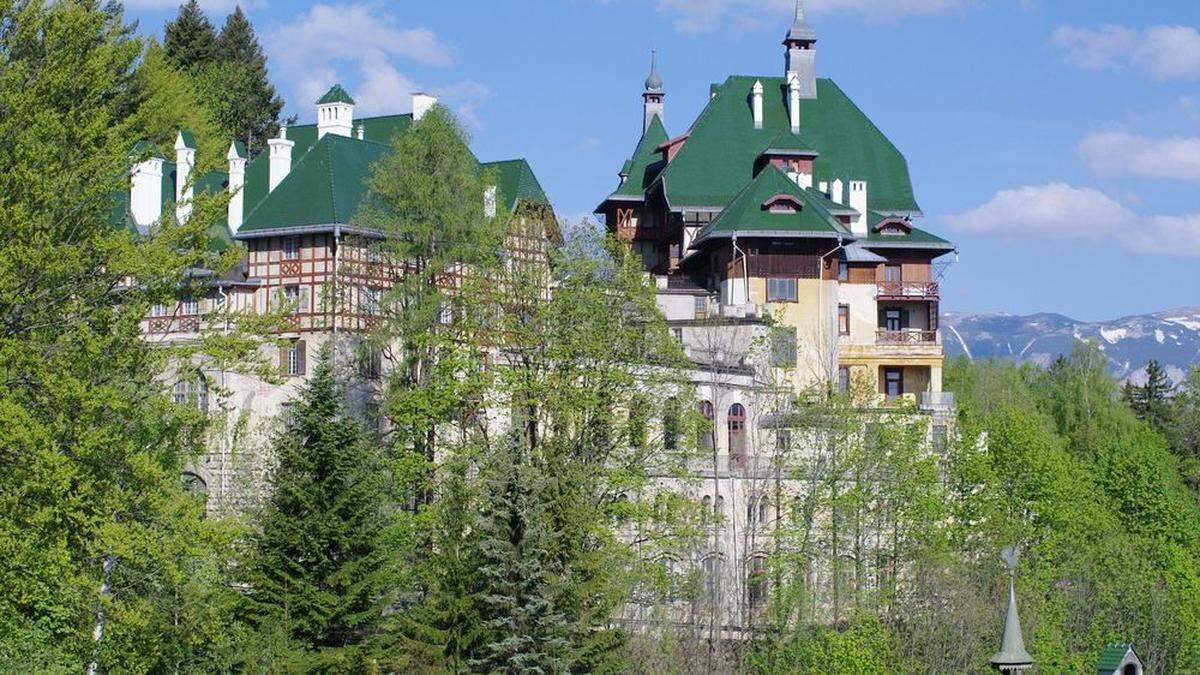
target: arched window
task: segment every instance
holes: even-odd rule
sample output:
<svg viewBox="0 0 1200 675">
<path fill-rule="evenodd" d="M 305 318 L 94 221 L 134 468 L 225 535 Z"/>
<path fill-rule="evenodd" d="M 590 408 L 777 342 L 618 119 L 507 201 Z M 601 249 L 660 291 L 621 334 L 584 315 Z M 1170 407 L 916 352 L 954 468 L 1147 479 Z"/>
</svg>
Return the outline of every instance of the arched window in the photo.
<svg viewBox="0 0 1200 675">
<path fill-rule="evenodd" d="M 724 521 L 724 505 L 725 501 L 723 496 L 718 495 L 715 500 L 714 519 L 714 523 L 718 525 L 722 524 Z"/>
<path fill-rule="evenodd" d="M 719 602 L 721 585 L 722 561 L 718 554 L 714 553 L 705 558 L 702 564 L 703 576 L 703 587 L 705 600 L 711 604 L 715 604 Z"/>
<path fill-rule="evenodd" d="M 666 574 L 665 595 L 665 599 L 669 602 L 673 602 L 679 599 L 681 594 L 681 589 L 685 580 L 678 559 L 670 555 L 664 555 L 661 559 L 665 576 Z"/>
<path fill-rule="evenodd" d="M 744 466 L 746 451 L 746 410 L 742 404 L 736 403 L 729 407 L 727 424 L 729 453 L 732 461 Z"/>
<path fill-rule="evenodd" d="M 711 496 L 705 495 L 701 501 L 702 505 L 701 520 L 703 524 L 707 524 L 713 521 L 712 499 Z"/>
<path fill-rule="evenodd" d="M 757 523 L 760 527 L 764 527 L 770 524 L 770 500 L 764 496 L 758 501 L 757 518 Z"/>
<path fill-rule="evenodd" d="M 184 490 L 193 495 L 206 497 L 207 493 L 207 485 L 203 478 L 197 474 L 192 472 L 184 472 L 181 476 L 181 483 Z"/>
<path fill-rule="evenodd" d="M 663 438 L 664 448 L 669 451 L 678 449 L 680 428 L 681 424 L 680 419 L 680 410 L 678 397 L 670 397 L 665 404 L 663 414 Z"/>
<path fill-rule="evenodd" d="M 749 607 L 753 611 L 762 607 L 765 603 L 767 596 L 767 577 L 765 559 L 759 555 L 749 561 L 747 572 L 747 598 Z"/>
<path fill-rule="evenodd" d="M 704 418 L 708 422 L 700 432 L 698 441 L 698 445 L 703 449 L 710 450 L 714 448 L 714 430 L 712 424 L 715 414 L 714 405 L 709 401 L 705 400 L 700 402 L 699 407 L 699 412 Z"/>
<path fill-rule="evenodd" d="M 196 404 L 198 409 L 203 413 L 207 414 L 209 406 L 209 391 L 207 381 L 202 374 L 197 380 L 196 395 Z"/>
</svg>

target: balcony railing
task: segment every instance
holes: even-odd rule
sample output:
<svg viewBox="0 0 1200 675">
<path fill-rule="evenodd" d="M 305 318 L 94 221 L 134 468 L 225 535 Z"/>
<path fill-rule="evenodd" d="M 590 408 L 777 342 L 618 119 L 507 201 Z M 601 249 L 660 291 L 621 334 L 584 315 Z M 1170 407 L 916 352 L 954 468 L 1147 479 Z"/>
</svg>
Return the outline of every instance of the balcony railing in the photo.
<svg viewBox="0 0 1200 675">
<path fill-rule="evenodd" d="M 913 281 L 878 281 L 877 286 L 877 299 L 912 299 L 916 300 L 935 299 L 939 298 L 939 284 L 935 282 Z"/>
<path fill-rule="evenodd" d="M 880 328 L 877 332 L 876 343 L 884 345 L 932 345 L 937 344 L 938 338 L 937 331 L 931 331 L 918 329 L 888 330 Z"/>
<path fill-rule="evenodd" d="M 942 391 L 938 392 L 922 392 L 920 396 L 920 409 L 927 411 L 952 411 L 955 407 L 955 400 L 954 393 L 949 391 Z"/>
</svg>

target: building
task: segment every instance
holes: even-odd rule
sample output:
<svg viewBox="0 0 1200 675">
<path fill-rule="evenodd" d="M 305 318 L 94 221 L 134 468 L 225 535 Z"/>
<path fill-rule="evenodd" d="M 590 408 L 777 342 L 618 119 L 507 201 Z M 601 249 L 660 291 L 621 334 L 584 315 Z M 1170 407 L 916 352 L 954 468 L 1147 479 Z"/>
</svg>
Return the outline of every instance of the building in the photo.
<svg viewBox="0 0 1200 675">
<path fill-rule="evenodd" d="M 874 425 L 923 424 L 932 451 L 950 432 L 953 397 L 942 389 L 943 349 L 938 335 L 940 259 L 956 250 L 953 244 L 915 225 L 921 215 L 905 157 L 834 81 L 816 76 L 816 34 L 798 1 L 794 20 L 784 39 L 784 69 L 776 76 L 732 76 L 710 86 L 708 103 L 685 131 L 671 136 L 665 121 L 666 89 L 654 54 L 642 92 L 641 138 L 620 170 L 618 186 L 597 208 L 610 232 L 627 241 L 657 285 L 657 302 L 692 363 L 691 380 L 713 430 L 698 443 L 711 456 L 690 467 L 694 479 L 681 485 L 667 477 L 661 479 L 711 510 L 708 542 L 669 565 L 698 571 L 715 611 L 677 605 L 669 619 L 684 623 L 707 621 L 715 634 L 738 638 L 753 629 L 767 592 L 761 579 L 773 529 L 803 509 L 805 464 L 822 451 L 820 433 L 796 427 L 798 403 L 826 398 L 831 390 L 851 391 L 862 439 L 869 436 Z M 816 562 L 805 583 L 817 597 L 839 584 L 827 563 Z M 662 620 L 634 605 L 624 616 L 633 622 Z M 889 572 L 882 566 L 870 574 L 883 579 Z"/>
<path fill-rule="evenodd" d="M 173 305 L 155 306 L 142 325 L 148 340 L 190 340 L 213 328 L 220 309 L 261 313 L 287 306 L 289 328 L 279 336 L 284 345 L 268 358 L 276 359 L 285 384 L 274 384 L 247 375 L 204 368 L 200 377 L 178 377 L 173 390 L 177 402 L 194 401 L 215 415 L 220 407 L 229 422 L 214 433 L 210 452 L 185 478 L 189 484 L 208 493 L 210 508 L 237 507 L 261 477 L 267 425 L 311 369 L 310 363 L 321 344 L 336 338 L 352 353 L 377 320 L 380 298 L 402 270 L 383 259 L 372 245 L 382 234 L 355 226 L 355 215 L 365 195 L 373 163 L 392 151 L 392 137 L 406 132 L 438 102 L 434 97 L 419 93 L 412 95 L 413 113 L 355 118 L 355 100 L 338 84 L 316 102 L 317 123 L 283 127 L 261 155 L 250 158 L 241 143 L 232 142 L 227 153 L 228 170 L 212 172 L 192 180 L 197 144 L 187 131 L 178 132 L 172 161 L 152 146 L 139 144 L 131 171 L 130 191 L 119 215 L 128 227 L 144 233 L 162 217 L 188 218 L 197 192 L 230 192 L 226 221 L 218 224 L 217 245 L 224 249 L 238 241 L 247 254 L 228 274 L 207 280 L 205 297 L 183 298 Z M 481 172 L 495 180 L 480 196 L 486 211 L 505 207 L 527 225 L 507 242 L 512 258 L 544 262 L 550 240 L 557 236 L 548 199 L 525 159 L 478 163 Z M 372 383 L 386 367 L 377 353 L 355 354 L 364 383 L 356 394 L 365 412 L 370 413 Z M 209 394 L 212 389 L 225 392 L 219 405 Z"/>
<path fill-rule="evenodd" d="M 815 76 L 816 35 L 798 2 L 795 21 L 784 39 L 785 69 L 779 76 L 733 76 L 711 86 L 709 102 L 686 131 L 673 137 L 665 130 L 665 89 L 655 60 L 644 87 L 642 136 L 619 173 L 619 185 L 598 208 L 611 231 L 630 242 L 661 286 L 660 305 L 686 336 L 698 317 L 752 320 L 767 315 L 794 332 L 796 360 L 794 383 L 799 389 L 829 380 L 846 388 L 855 377 L 870 381 L 882 400 L 908 398 L 934 406 L 941 397 L 943 351 L 938 337 L 939 289 L 935 261 L 954 250 L 952 243 L 915 226 L 922 212 L 915 197 L 905 157 L 832 80 Z"/>
</svg>

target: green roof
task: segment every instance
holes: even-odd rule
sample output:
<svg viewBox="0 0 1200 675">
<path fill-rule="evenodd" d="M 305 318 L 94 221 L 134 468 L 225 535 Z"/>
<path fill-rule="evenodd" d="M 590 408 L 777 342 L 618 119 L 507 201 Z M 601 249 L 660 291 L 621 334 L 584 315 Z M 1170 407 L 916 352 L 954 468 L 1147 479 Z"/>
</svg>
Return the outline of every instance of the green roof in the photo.
<svg viewBox="0 0 1200 675">
<path fill-rule="evenodd" d="M 774 154 L 802 154 L 815 156 L 819 154 L 799 135 L 788 129 L 780 132 L 767 143 L 765 150 Z"/>
<path fill-rule="evenodd" d="M 868 235 L 866 239 L 860 239 L 867 248 L 922 248 L 950 250 L 955 247 L 952 243 L 926 231 L 914 227 L 910 221 L 908 225 L 911 230 L 906 234 L 883 234 L 877 230 L 877 226 L 887 217 L 873 210 L 868 213 Z"/>
<path fill-rule="evenodd" d="M 499 203 L 506 205 L 510 211 L 516 209 L 518 202 L 549 205 L 549 200 L 533 172 L 527 161 L 523 159 L 514 159 L 480 164 L 483 171 L 494 171 Z"/>
<path fill-rule="evenodd" d="M 1122 661 L 1127 653 L 1131 650 L 1131 646 L 1123 643 L 1107 643 L 1097 664 L 1098 671 L 1113 671 L 1120 666 Z"/>
<path fill-rule="evenodd" d="M 193 150 L 197 148 L 197 145 L 193 134 L 189 130 L 180 129 L 177 136 L 183 141 L 184 146 Z"/>
<path fill-rule="evenodd" d="M 786 102 L 786 83 L 783 77 L 731 76 L 721 85 L 694 124 L 687 140 L 659 177 L 671 208 L 696 207 L 724 207 L 752 179 L 757 158 L 784 131 L 791 131 Z M 915 213 L 921 210 L 914 197 L 906 159 L 831 79 L 817 79 L 817 98 L 801 100 L 801 140 L 821 155 L 814 161 L 814 181 L 861 180 L 868 181 L 872 209 L 886 213 Z M 750 90 L 757 80 L 764 85 L 763 128 L 755 129 L 749 103 Z M 630 192 L 639 187 L 631 175 Z"/>
<path fill-rule="evenodd" d="M 248 153 L 245 144 L 241 141 L 236 139 L 231 142 L 231 148 L 236 156 L 244 159 L 248 157 Z"/>
<path fill-rule="evenodd" d="M 332 103 L 345 103 L 353 105 L 355 102 L 351 96 L 342 88 L 340 84 L 334 84 L 325 94 L 316 101 L 317 105 Z"/>
<path fill-rule="evenodd" d="M 152 157 L 156 158 L 165 159 L 165 155 L 160 151 L 154 143 L 145 139 L 136 142 L 130 151 L 130 158 L 135 160 L 139 159 L 144 160 Z"/>
<path fill-rule="evenodd" d="M 389 150 L 389 146 L 379 143 L 357 140 L 334 134 L 326 134 L 297 160 L 293 155 L 293 168 L 269 196 L 256 205 L 247 215 L 239 233 L 272 229 L 349 223 L 357 211 L 366 191 L 372 164 Z"/>
<path fill-rule="evenodd" d="M 767 165 L 728 205 L 714 220 L 696 235 L 693 246 L 711 238 L 733 236 L 789 236 L 830 237 L 845 236 L 845 230 L 822 205 L 774 165 Z M 770 210 L 766 205 L 779 195 L 790 197 L 800 203 L 799 212 L 777 212 Z"/>
<path fill-rule="evenodd" d="M 670 140 L 659 116 L 655 115 L 642 136 L 633 154 L 622 169 L 628 176 L 625 182 L 613 193 L 612 197 L 641 197 L 646 189 L 658 175 L 666 164 L 658 147 Z"/>
</svg>

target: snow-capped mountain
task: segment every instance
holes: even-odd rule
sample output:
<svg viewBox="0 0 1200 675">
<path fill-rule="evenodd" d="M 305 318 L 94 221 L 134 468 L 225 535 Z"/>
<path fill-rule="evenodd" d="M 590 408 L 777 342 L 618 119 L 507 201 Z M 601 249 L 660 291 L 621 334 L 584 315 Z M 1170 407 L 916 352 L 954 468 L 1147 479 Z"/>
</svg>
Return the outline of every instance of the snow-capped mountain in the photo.
<svg viewBox="0 0 1200 675">
<path fill-rule="evenodd" d="M 942 336 L 947 356 L 965 354 L 974 359 L 1007 358 L 1047 365 L 1059 354 L 1069 353 L 1077 339 L 1095 342 L 1108 358 L 1113 374 L 1120 379 L 1131 379 L 1136 382 L 1143 378 L 1146 363 L 1153 358 L 1160 362 L 1174 381 L 1179 382 L 1190 365 L 1200 363 L 1200 306 L 1093 323 L 1078 321 L 1059 314 L 1045 313 L 1022 316 L 1003 314 L 967 314 L 945 313 L 942 320 Z"/>
</svg>

